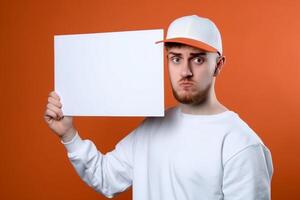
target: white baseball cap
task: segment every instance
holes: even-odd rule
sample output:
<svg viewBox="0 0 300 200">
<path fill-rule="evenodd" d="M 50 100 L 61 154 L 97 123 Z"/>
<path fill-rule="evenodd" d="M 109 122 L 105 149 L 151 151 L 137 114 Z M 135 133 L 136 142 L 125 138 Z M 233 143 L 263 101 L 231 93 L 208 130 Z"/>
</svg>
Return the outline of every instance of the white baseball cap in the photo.
<svg viewBox="0 0 300 200">
<path fill-rule="evenodd" d="M 179 18 L 175 20 L 170 24 L 168 29 L 166 38 L 164 40 L 156 42 L 158 43 L 162 42 L 167 43 L 179 43 L 184 44 L 198 48 L 210 52 L 219 52 L 222 56 L 222 44 L 221 35 L 217 27 L 210 19 L 202 17 L 195 15 L 188 16 L 184 16 Z"/>
</svg>

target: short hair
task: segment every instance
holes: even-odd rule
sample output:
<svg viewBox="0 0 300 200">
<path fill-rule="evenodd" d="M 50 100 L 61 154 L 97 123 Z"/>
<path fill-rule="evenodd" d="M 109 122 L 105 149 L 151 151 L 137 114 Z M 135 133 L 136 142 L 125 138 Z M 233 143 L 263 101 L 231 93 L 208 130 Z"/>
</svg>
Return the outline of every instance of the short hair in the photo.
<svg viewBox="0 0 300 200">
<path fill-rule="evenodd" d="M 185 47 L 185 46 L 192 47 L 190 46 L 182 43 L 174 42 L 166 42 L 165 41 L 164 46 L 167 51 L 172 48 L 178 48 Z M 220 56 L 222 55 L 218 52 L 215 52 Z M 194 48 L 196 48 L 195 46 Z"/>
<path fill-rule="evenodd" d="M 167 51 L 168 50 L 172 48 L 180 48 L 185 46 L 189 46 L 181 43 L 173 42 L 166 42 L 164 45 Z"/>
</svg>

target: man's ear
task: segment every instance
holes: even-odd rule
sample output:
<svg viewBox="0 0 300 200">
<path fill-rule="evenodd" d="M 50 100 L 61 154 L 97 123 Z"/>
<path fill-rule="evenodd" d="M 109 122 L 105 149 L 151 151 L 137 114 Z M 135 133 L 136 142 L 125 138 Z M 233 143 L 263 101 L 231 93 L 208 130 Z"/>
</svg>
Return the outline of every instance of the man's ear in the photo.
<svg viewBox="0 0 300 200">
<path fill-rule="evenodd" d="M 225 56 L 221 56 L 217 58 L 217 60 L 216 67 L 214 72 L 214 76 L 218 76 L 220 73 L 220 72 L 222 69 L 225 63 Z"/>
</svg>

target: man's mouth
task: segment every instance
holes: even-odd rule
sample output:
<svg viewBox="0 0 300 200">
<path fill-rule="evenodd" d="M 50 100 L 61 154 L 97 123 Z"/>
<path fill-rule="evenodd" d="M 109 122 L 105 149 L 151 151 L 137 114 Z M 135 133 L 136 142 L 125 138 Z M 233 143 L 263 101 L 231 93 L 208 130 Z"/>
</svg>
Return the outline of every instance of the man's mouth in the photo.
<svg viewBox="0 0 300 200">
<path fill-rule="evenodd" d="M 183 87 L 187 87 L 195 85 L 192 83 L 194 82 L 188 81 L 183 81 L 182 83 L 181 81 L 179 85 Z"/>
<path fill-rule="evenodd" d="M 179 83 L 179 87 L 183 90 L 189 90 L 195 85 L 190 81 L 187 81 Z"/>
</svg>

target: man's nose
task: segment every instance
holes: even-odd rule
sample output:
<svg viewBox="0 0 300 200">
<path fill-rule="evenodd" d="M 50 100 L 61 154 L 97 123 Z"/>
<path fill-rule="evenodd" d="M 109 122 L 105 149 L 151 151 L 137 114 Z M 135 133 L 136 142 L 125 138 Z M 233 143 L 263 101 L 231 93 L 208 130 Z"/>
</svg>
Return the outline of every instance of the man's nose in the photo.
<svg viewBox="0 0 300 200">
<path fill-rule="evenodd" d="M 188 61 L 184 63 L 182 67 L 181 74 L 182 77 L 189 77 L 193 75 L 190 64 Z"/>
</svg>

